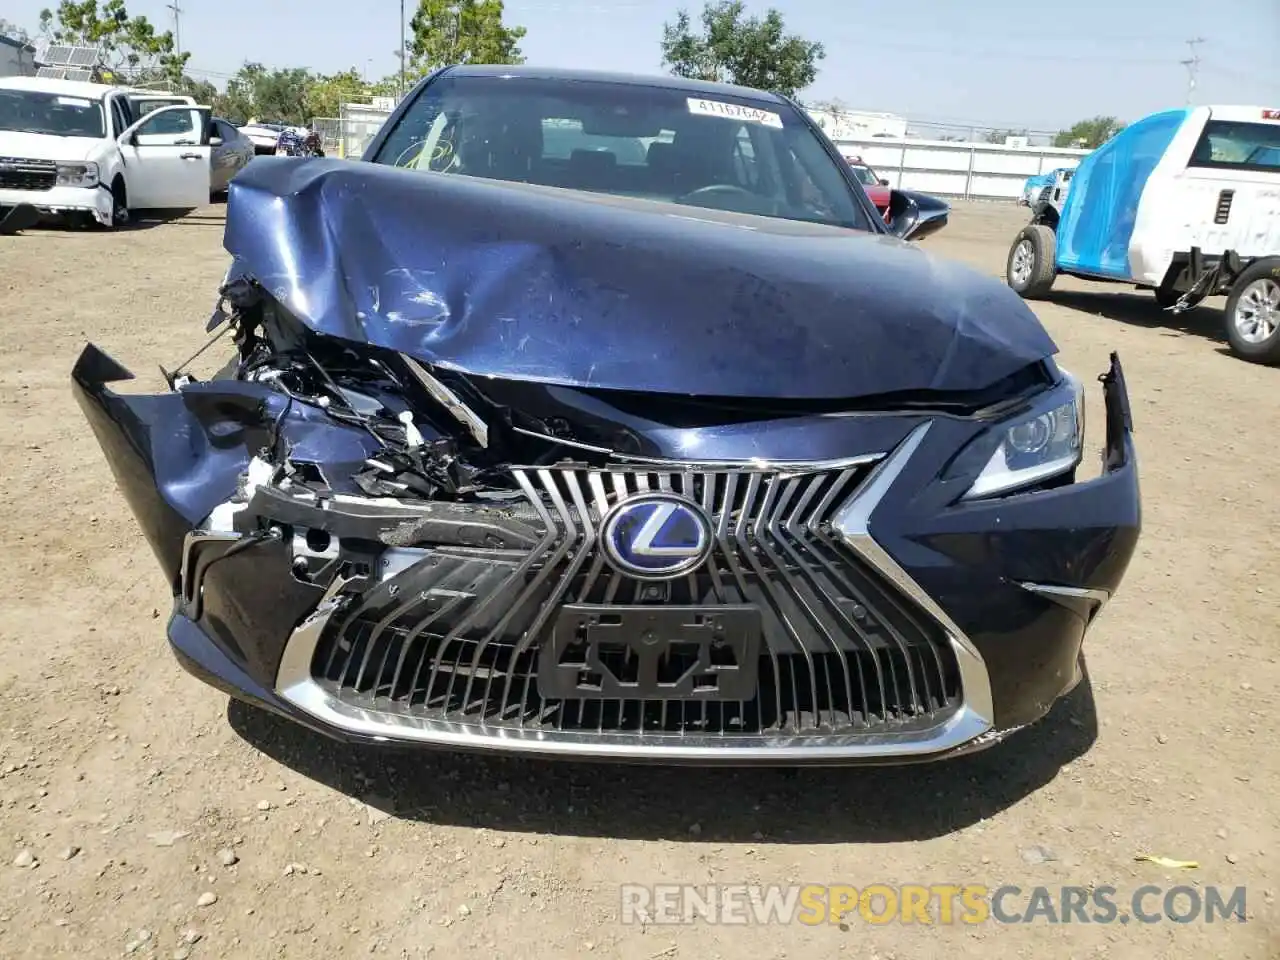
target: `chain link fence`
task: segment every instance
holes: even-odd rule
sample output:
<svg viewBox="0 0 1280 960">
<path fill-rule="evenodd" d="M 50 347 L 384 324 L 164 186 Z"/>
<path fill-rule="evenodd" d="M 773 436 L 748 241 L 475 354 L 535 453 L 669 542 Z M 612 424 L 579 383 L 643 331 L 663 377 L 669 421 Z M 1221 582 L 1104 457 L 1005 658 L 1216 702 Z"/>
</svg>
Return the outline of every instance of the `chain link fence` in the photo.
<svg viewBox="0 0 1280 960">
<path fill-rule="evenodd" d="M 1005 144 L 1007 137 L 1024 138 L 1028 147 L 1052 147 L 1058 131 L 1033 130 L 1011 127 L 996 127 L 939 121 L 924 121 L 908 119 L 906 136 L 914 138 L 955 142 Z"/>
<path fill-rule="evenodd" d="M 322 142 L 322 148 L 327 156 L 338 156 L 341 137 L 341 118 L 326 118 L 318 117 L 311 120 L 311 128 L 320 135 Z"/>
<path fill-rule="evenodd" d="M 360 159 L 367 145 L 379 131 L 396 106 L 396 97 L 376 98 L 371 103 L 350 102 L 341 104 L 337 135 L 337 155 L 352 159 Z"/>
</svg>

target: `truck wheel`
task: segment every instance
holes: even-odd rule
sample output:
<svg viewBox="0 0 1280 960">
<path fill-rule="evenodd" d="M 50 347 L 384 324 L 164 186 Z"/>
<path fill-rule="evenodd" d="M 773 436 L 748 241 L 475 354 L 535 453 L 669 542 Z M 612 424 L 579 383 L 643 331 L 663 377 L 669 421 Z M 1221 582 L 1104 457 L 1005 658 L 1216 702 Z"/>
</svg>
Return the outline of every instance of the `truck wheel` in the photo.
<svg viewBox="0 0 1280 960">
<path fill-rule="evenodd" d="M 1280 364 L 1280 258 L 1270 258 L 1253 263 L 1238 277 L 1231 290 L 1224 311 L 1227 338 L 1233 353 L 1248 361 L 1270 365 Z"/>
<path fill-rule="evenodd" d="M 1029 224 L 1018 234 L 1010 250 L 1007 263 L 1006 276 L 1008 285 L 1023 297 L 1029 299 L 1043 298 L 1050 292 L 1056 277 L 1055 255 L 1056 247 L 1056 238 L 1052 228 L 1039 224 Z"/>
<path fill-rule="evenodd" d="M 112 228 L 120 227 L 127 224 L 130 216 L 128 206 L 127 189 L 124 181 L 120 176 L 113 181 L 111 190 L 112 200 Z"/>
<path fill-rule="evenodd" d="M 111 185 L 110 193 L 112 201 L 110 223 L 101 225 L 92 214 L 86 215 L 85 224 L 92 228 L 107 231 L 116 229 L 126 224 L 129 219 L 129 212 L 127 204 L 127 189 L 122 177 L 116 176 Z"/>
</svg>

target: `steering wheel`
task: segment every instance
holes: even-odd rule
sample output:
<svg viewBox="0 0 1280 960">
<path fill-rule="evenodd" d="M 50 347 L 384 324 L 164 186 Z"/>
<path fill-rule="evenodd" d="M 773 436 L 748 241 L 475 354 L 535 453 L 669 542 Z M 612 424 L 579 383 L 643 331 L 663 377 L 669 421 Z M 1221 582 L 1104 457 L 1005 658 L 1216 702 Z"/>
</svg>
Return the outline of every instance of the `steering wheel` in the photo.
<svg viewBox="0 0 1280 960">
<path fill-rule="evenodd" d="M 735 196 L 755 202 L 758 202 L 761 198 L 751 191 L 739 186 L 731 184 L 712 184 L 694 190 L 680 197 L 679 200 L 690 200 L 701 197 Z"/>
</svg>

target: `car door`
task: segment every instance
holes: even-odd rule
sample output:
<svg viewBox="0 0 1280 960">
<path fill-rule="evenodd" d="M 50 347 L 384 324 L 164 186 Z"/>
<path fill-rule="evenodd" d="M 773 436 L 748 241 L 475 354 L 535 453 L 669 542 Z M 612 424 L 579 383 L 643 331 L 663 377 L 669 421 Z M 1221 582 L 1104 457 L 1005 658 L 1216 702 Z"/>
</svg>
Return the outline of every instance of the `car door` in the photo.
<svg viewBox="0 0 1280 960">
<path fill-rule="evenodd" d="M 183 106 L 162 107 L 148 114 L 128 129 L 118 140 L 124 166 L 130 206 L 136 209 L 191 209 L 207 203 L 210 195 L 212 158 L 208 138 L 208 107 Z"/>
</svg>

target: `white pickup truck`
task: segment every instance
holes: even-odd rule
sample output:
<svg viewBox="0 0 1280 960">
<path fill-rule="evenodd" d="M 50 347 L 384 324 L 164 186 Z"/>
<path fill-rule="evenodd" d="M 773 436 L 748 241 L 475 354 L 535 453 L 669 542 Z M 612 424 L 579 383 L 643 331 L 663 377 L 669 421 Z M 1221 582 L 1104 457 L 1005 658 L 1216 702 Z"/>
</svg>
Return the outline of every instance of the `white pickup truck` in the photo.
<svg viewBox="0 0 1280 960">
<path fill-rule="evenodd" d="M 1280 109 L 1249 106 L 1205 106 L 1164 111 L 1135 122 L 1082 160 L 1075 170 L 1059 171 L 1055 181 L 1032 206 L 1032 221 L 1015 239 L 1008 255 L 1007 278 L 1011 287 L 1027 298 L 1047 297 L 1057 274 L 1128 283 L 1154 290 L 1157 303 L 1175 313 L 1190 308 L 1209 295 L 1226 294 L 1225 331 L 1232 351 L 1244 360 L 1280 364 Z"/>
<path fill-rule="evenodd" d="M 210 186 L 210 151 L 215 142 L 208 108 L 198 106 L 192 98 L 100 84 L 44 78 L 0 77 L 0 232 L 46 214 L 66 215 L 109 228 L 128 222 L 130 209 L 191 209 L 208 202 Z"/>
</svg>

